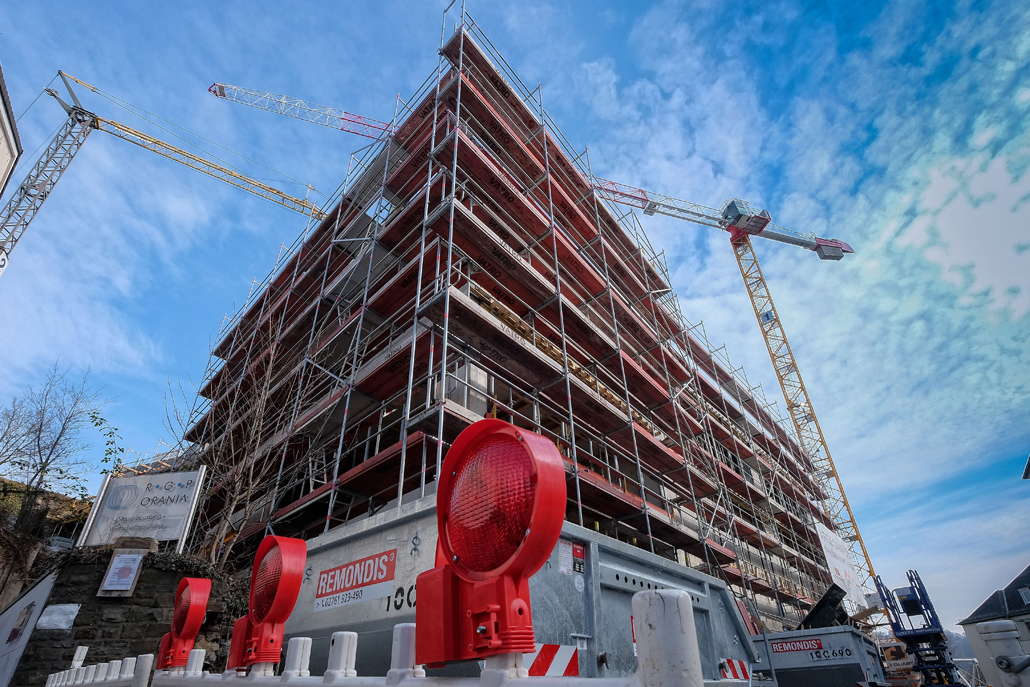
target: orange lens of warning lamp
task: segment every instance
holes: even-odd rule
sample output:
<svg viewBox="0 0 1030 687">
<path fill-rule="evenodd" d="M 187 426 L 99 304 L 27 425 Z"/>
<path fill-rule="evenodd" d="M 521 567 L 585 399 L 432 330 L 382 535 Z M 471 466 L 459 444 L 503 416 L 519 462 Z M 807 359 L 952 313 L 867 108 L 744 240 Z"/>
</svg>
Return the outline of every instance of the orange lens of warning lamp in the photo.
<svg viewBox="0 0 1030 687">
<path fill-rule="evenodd" d="M 298 597 L 302 581 L 307 549 L 304 540 L 269 535 L 263 540 L 257 551 L 251 577 L 250 610 L 247 615 L 237 620 L 234 626 L 229 656 L 229 668 L 243 668 L 259 662 L 277 663 L 280 659 L 285 621 L 292 611 Z"/>
<path fill-rule="evenodd" d="M 188 617 L 191 595 L 189 585 L 181 593 L 176 600 L 173 615 L 173 631 L 177 634 L 181 634 Z"/>
<path fill-rule="evenodd" d="M 447 536 L 454 552 L 462 566 L 473 572 L 485 573 L 498 568 L 512 557 L 524 540 L 530 524 L 535 494 L 535 484 L 532 462 L 523 442 L 510 435 L 491 435 L 483 438 L 469 451 L 470 456 L 456 475 L 448 505 Z"/>
<path fill-rule="evenodd" d="M 185 578 L 180 581 L 175 599 L 171 632 L 163 636 L 158 656 L 157 667 L 163 669 L 185 665 L 205 616 L 211 588 L 211 580 L 204 578 Z"/>
<path fill-rule="evenodd" d="M 566 502 L 564 460 L 554 444 L 543 437 L 496 419 L 485 419 L 471 425 L 456 438 L 443 463 L 438 484 L 438 530 L 437 567 L 417 577 L 416 636 L 416 662 L 434 666 L 453 661 L 474 659 L 501 653 L 532 653 L 534 646 L 528 580 L 551 555 L 561 530 Z"/>
<path fill-rule="evenodd" d="M 252 586 L 251 603 L 252 611 L 256 621 L 265 618 L 271 610 L 277 594 L 282 574 L 282 556 L 280 547 L 275 546 L 261 559 L 255 576 L 256 580 Z"/>
</svg>

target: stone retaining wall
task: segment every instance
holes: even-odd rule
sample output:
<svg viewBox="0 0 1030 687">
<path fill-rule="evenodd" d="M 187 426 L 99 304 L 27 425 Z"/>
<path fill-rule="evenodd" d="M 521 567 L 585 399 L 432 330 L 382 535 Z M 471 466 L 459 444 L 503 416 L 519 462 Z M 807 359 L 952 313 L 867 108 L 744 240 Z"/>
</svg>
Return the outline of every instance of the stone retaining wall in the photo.
<svg viewBox="0 0 1030 687">
<path fill-rule="evenodd" d="M 176 589 L 182 577 L 210 577 L 213 583 L 206 617 L 195 646 L 208 652 L 205 670 L 222 671 L 228 652 L 228 639 L 234 620 L 246 612 L 246 589 L 219 574 L 216 570 L 197 560 L 171 554 L 150 553 L 146 557 L 132 598 L 96 597 L 112 554 L 110 547 L 96 547 L 88 550 L 76 549 L 62 562 L 58 563 L 60 572 L 47 604 L 82 604 L 70 630 L 35 630 L 29 640 L 10 685 L 14 687 L 44 685 L 47 674 L 68 668 L 77 645 L 89 646 L 84 666 L 158 651 L 161 636 L 170 630 Z"/>
</svg>

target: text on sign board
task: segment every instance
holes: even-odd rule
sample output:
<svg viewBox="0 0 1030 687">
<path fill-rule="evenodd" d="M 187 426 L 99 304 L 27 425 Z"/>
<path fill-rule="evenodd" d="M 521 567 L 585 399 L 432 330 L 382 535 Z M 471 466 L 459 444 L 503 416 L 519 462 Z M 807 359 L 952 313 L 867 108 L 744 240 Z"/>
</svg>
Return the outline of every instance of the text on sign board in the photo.
<svg viewBox="0 0 1030 687">
<path fill-rule="evenodd" d="M 316 599 L 387 581 L 394 580 L 396 560 L 396 548 L 347 563 L 319 573 Z"/>
<path fill-rule="evenodd" d="M 783 652 L 804 651 L 819 650 L 823 648 L 821 639 L 817 639 L 795 640 L 791 641 L 771 642 L 771 650 L 776 653 Z"/>
</svg>

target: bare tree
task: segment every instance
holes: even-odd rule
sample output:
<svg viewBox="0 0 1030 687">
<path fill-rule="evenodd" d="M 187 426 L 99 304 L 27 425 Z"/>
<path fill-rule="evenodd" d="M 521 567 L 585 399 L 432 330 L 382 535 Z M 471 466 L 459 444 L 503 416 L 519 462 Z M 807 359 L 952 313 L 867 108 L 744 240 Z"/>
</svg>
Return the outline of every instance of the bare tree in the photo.
<svg viewBox="0 0 1030 687">
<path fill-rule="evenodd" d="M 222 382 L 207 391 L 216 400 L 208 406 L 199 395 L 191 397 L 180 383 L 177 389 L 169 388 L 170 400 L 166 400 L 166 426 L 176 438 L 179 451 L 197 451 L 198 462 L 208 466 L 207 483 L 197 522 L 196 546 L 210 562 L 222 569 L 230 566 L 232 553 L 242 531 L 261 522 L 269 515 L 270 490 L 285 456 L 283 442 L 274 438 L 277 432 L 290 424 L 300 377 L 297 360 L 288 357 L 283 346 L 267 331 L 258 331 L 250 345 L 261 359 L 257 365 L 248 356 L 234 373 L 223 375 Z"/>
<path fill-rule="evenodd" d="M 87 453 L 92 446 L 82 433 L 91 426 L 97 429 L 108 439 L 105 454 L 100 463 L 109 462 L 122 451 L 117 446 L 117 429 L 110 426 L 100 413 L 109 401 L 102 398 L 102 390 L 92 390 L 88 384 L 89 371 L 78 380 L 69 379 L 69 369 L 63 370 L 56 363 L 40 385 L 29 387 L 22 398 L 16 398 L 0 412 L 0 469 L 5 476 L 24 484 L 28 493 L 49 491 L 73 491 L 85 498 L 86 477 L 101 466 Z"/>
<path fill-rule="evenodd" d="M 4 473 L 13 462 L 20 459 L 28 452 L 29 440 L 30 412 L 24 400 L 16 397 L 11 400 L 11 405 L 0 408 L 0 473 Z"/>
<path fill-rule="evenodd" d="M 14 598 L 27 580 L 29 570 L 48 533 L 47 518 L 54 503 L 70 501 L 54 493 L 71 491 L 81 498 L 86 499 L 86 477 L 121 454 L 117 431 L 100 415 L 107 402 L 101 395 L 102 391 L 90 389 L 87 372 L 80 380 L 69 379 L 69 370 L 62 370 L 56 363 L 40 385 L 29 387 L 24 394 L 0 409 L 0 477 L 4 478 L 0 508 L 0 572 L 0 600 Z M 89 427 L 97 428 L 106 439 L 104 456 L 99 462 L 87 453 L 91 447 L 83 433 Z"/>
</svg>

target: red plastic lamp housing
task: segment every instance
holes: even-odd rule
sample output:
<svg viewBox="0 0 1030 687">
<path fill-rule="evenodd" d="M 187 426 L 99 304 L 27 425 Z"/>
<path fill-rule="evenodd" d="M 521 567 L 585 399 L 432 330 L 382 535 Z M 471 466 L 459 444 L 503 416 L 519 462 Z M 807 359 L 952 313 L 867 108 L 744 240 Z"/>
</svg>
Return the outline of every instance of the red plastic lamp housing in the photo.
<svg viewBox="0 0 1030 687">
<path fill-rule="evenodd" d="M 183 578 L 179 583 L 175 599 L 171 631 L 162 637 L 159 653 L 157 659 L 157 669 L 164 669 L 186 665 L 189 653 L 193 649 L 196 637 L 204 620 L 211 589 L 211 580 L 206 578 Z"/>
<path fill-rule="evenodd" d="M 533 653 L 534 644 L 528 580 L 550 557 L 561 531 L 566 505 L 564 461 L 554 444 L 543 437 L 496 419 L 484 419 L 465 429 L 454 442 L 443 463 L 437 493 L 438 542 L 436 567 L 417 577 L 416 636 L 416 662 L 432 666 L 504 653 Z"/>
<path fill-rule="evenodd" d="M 228 669 L 243 668 L 259 662 L 276 663 L 280 660 L 285 622 L 294 608 L 301 586 L 307 550 L 304 540 L 269 535 L 263 540 L 258 549 L 252 570 L 249 613 L 235 622 L 230 647 Z"/>
</svg>

